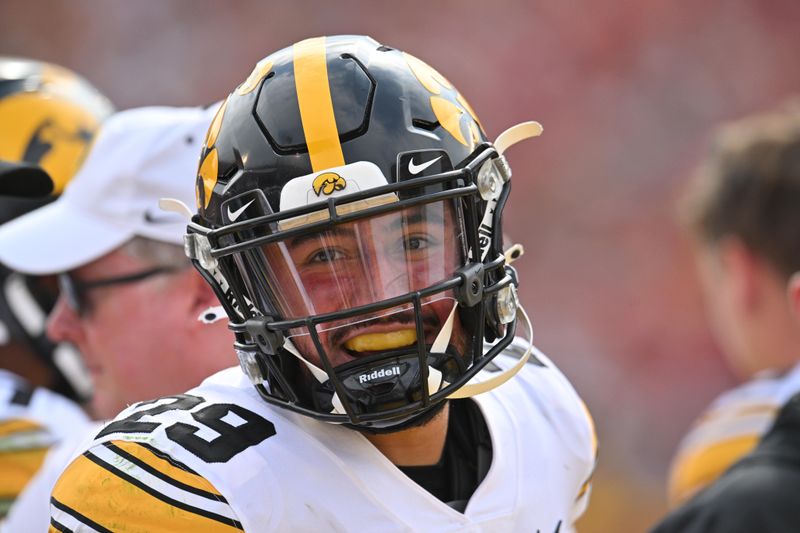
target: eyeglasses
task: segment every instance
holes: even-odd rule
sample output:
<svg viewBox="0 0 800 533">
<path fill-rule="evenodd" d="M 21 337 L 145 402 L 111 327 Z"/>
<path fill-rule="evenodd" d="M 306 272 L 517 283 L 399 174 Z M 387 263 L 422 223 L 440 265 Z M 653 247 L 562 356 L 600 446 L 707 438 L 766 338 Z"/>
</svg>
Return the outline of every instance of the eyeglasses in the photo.
<svg viewBox="0 0 800 533">
<path fill-rule="evenodd" d="M 151 269 L 122 276 L 89 281 L 76 280 L 69 273 L 62 273 L 58 275 L 58 283 L 60 292 L 64 297 L 68 306 L 79 316 L 85 316 L 89 309 L 89 304 L 87 296 L 90 290 L 97 288 L 135 283 L 154 276 L 177 271 L 178 267 L 157 267 Z"/>
</svg>

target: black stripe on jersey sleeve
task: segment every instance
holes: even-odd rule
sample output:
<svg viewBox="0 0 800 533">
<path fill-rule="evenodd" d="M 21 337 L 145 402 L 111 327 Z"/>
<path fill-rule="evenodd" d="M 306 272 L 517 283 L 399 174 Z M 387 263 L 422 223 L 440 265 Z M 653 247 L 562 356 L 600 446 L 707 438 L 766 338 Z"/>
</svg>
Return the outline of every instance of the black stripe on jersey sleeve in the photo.
<svg viewBox="0 0 800 533">
<path fill-rule="evenodd" d="M 114 453 L 122 457 L 146 471 L 152 475 L 173 486 L 187 492 L 216 501 L 222 502 L 228 504 L 227 500 L 222 496 L 188 485 L 172 478 L 148 464 L 144 462 L 113 444 L 107 442 L 102 445 Z M 182 469 L 179 465 L 172 465 Z"/>
<path fill-rule="evenodd" d="M 168 462 L 174 466 L 182 469 L 190 473 L 195 475 L 199 475 L 198 473 L 183 463 L 175 459 L 154 447 L 148 444 L 140 442 L 135 442 L 135 444 L 142 447 L 146 449 L 152 453 L 156 456 Z M 134 443 L 132 440 L 128 442 Z"/>
<path fill-rule="evenodd" d="M 243 530 L 241 523 L 233 519 L 202 509 L 181 502 L 163 494 L 148 486 L 137 479 L 107 464 L 87 450 L 83 455 L 90 460 L 102 468 L 142 490 L 157 499 L 163 502 L 178 508 L 219 522 Z"/>
<path fill-rule="evenodd" d="M 84 515 L 60 502 L 51 496 L 50 502 L 53 506 L 70 515 L 78 521 L 95 530 L 102 533 L 113 533 L 112 531 L 100 525 Z M 66 531 L 70 531 L 67 528 Z"/>
<path fill-rule="evenodd" d="M 73 530 L 72 530 L 60 523 L 55 520 L 56 519 L 51 518 L 50 523 L 51 527 L 56 530 L 60 532 L 67 533 L 74 533 Z"/>
</svg>

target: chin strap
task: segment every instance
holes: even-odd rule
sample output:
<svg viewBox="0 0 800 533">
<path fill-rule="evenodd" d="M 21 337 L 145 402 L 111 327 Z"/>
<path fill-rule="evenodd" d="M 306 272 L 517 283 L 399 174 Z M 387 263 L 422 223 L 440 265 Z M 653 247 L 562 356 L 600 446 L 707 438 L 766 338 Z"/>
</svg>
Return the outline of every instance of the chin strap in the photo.
<svg viewBox="0 0 800 533">
<path fill-rule="evenodd" d="M 329 376 L 326 372 L 303 357 L 294 345 L 291 340 L 287 338 L 284 342 L 283 348 L 304 364 L 313 376 L 319 383 L 323 383 L 329 380 Z M 338 393 L 334 392 L 331 402 L 333 406 L 331 414 L 347 414 L 338 395 Z"/>
<path fill-rule="evenodd" d="M 449 344 L 452 333 L 455 314 L 458 304 L 456 301 L 449 315 L 433 343 L 431 349 L 433 353 L 444 352 Z M 313 376 L 320 384 L 330 379 L 328 375 L 325 371 L 309 361 L 299 352 L 289 338 L 284 341 L 283 348 L 305 365 Z M 443 378 L 441 371 L 428 365 L 428 390 L 430 394 L 437 392 L 443 386 L 448 384 Z M 333 407 L 332 414 L 347 414 L 338 395 L 335 391 L 331 400 Z"/>
<path fill-rule="evenodd" d="M 523 307 L 519 306 L 517 311 L 519 316 L 523 318 L 528 330 L 528 345 L 525 352 L 520 358 L 517 363 L 510 368 L 484 381 L 466 384 L 448 396 L 448 399 L 459 399 L 468 398 L 491 390 L 505 383 L 520 371 L 528 361 L 531 355 L 533 348 L 532 339 L 532 326 L 529 318 Z"/>
<path fill-rule="evenodd" d="M 526 350 L 514 366 L 486 380 L 474 383 L 468 383 L 448 396 L 448 399 L 458 399 L 471 397 L 491 390 L 505 383 L 520 371 L 528 361 L 533 351 L 531 322 L 525 310 L 520 306 L 517 310 L 518 317 L 523 319 L 528 331 L 528 345 Z M 457 301 L 430 348 L 432 353 L 441 353 L 445 351 L 451 340 L 455 315 L 458 307 Z M 321 384 L 331 379 L 325 371 L 309 361 L 300 353 L 290 339 L 285 339 L 283 348 L 305 365 L 314 378 Z M 433 394 L 448 386 L 448 382 L 443 380 L 442 372 L 428 365 L 428 388 L 429 394 Z M 335 391 L 331 399 L 333 407 L 331 414 L 347 414 L 337 393 Z"/>
<path fill-rule="evenodd" d="M 459 399 L 471 397 L 491 390 L 505 383 L 520 371 L 529 360 L 533 349 L 532 338 L 533 329 L 529 318 L 521 304 L 517 309 L 517 316 L 523 319 L 528 331 L 528 346 L 525 352 L 514 366 L 484 381 L 466 384 L 448 396 L 448 399 Z M 539 136 L 544 131 L 540 123 L 533 121 L 529 121 L 512 126 L 500 134 L 493 143 L 496 150 L 501 155 L 510 147 L 526 139 Z M 506 250 L 504 255 L 508 264 L 519 258 L 524 252 L 522 245 L 517 244 Z M 448 321 L 451 322 L 452 314 Z M 495 196 L 492 200 L 496 200 Z"/>
<path fill-rule="evenodd" d="M 329 379 L 328 375 L 325 371 L 304 358 L 297 349 L 289 338 L 284 340 L 283 348 L 299 360 L 306 366 L 317 381 L 323 383 Z"/>
</svg>

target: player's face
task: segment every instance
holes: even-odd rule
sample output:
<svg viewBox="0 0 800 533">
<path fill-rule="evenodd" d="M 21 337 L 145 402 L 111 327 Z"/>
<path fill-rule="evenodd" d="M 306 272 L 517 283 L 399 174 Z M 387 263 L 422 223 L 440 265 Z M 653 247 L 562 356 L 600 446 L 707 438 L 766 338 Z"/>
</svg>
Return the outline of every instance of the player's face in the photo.
<svg viewBox="0 0 800 533">
<path fill-rule="evenodd" d="M 298 237 L 264 247 L 273 284 L 280 293 L 282 312 L 286 318 L 319 315 L 374 303 L 426 288 L 451 276 L 461 261 L 461 234 L 454 219 L 453 209 L 448 205 L 436 203 L 345 224 L 327 231 Z M 363 356 L 405 347 L 416 343 L 415 314 L 412 304 L 399 304 L 391 308 L 317 325 L 320 342 L 334 367 Z M 432 343 L 455 304 L 451 291 L 423 298 L 422 315 L 426 345 Z M 320 358 L 311 338 L 301 327 L 292 332 L 291 341 L 310 360 L 320 366 Z"/>
<path fill-rule="evenodd" d="M 111 417 L 130 403 L 182 391 L 195 385 L 219 368 L 210 368 L 189 346 L 187 325 L 196 323 L 197 312 L 186 293 L 191 294 L 190 277 L 195 274 L 188 268 L 148 277 L 136 282 L 93 288 L 82 295 L 80 311 L 62 294 L 48 320 L 48 335 L 55 340 L 72 343 L 80 350 L 93 379 L 95 391 L 92 401 L 92 409 L 97 417 Z M 119 277 L 152 270 L 154 266 L 118 250 L 69 273 L 77 283 Z"/>
</svg>

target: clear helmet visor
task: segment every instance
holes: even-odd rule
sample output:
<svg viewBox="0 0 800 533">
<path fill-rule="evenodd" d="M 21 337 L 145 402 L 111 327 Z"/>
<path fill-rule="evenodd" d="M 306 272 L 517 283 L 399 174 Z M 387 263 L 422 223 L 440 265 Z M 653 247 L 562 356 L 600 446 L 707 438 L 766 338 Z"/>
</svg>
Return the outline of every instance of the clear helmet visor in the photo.
<svg viewBox="0 0 800 533">
<path fill-rule="evenodd" d="M 401 210 L 336 226 L 328 230 L 302 235 L 262 247 L 266 265 L 266 281 L 282 319 L 288 320 L 350 309 L 386 300 L 424 289 L 453 276 L 456 269 L 463 265 L 464 251 L 464 232 L 451 201 L 446 201 L 405 208 Z"/>
<path fill-rule="evenodd" d="M 259 261 L 260 280 L 250 288 L 255 298 L 268 300 L 270 308 L 283 320 L 293 320 L 349 310 L 394 299 L 398 302 L 361 314 L 317 323 L 315 327 L 333 367 L 345 362 L 355 354 L 382 352 L 413 344 L 417 341 L 416 315 L 421 314 L 425 344 L 431 344 L 456 302 L 451 289 L 420 297 L 416 310 L 410 295 L 451 279 L 464 263 L 466 243 L 459 203 L 451 199 L 406 208 L 270 243 L 260 248 L 257 255 L 249 254 L 247 262 Z M 284 332 L 306 356 L 319 351 L 313 344 L 306 326 Z"/>
</svg>

